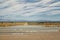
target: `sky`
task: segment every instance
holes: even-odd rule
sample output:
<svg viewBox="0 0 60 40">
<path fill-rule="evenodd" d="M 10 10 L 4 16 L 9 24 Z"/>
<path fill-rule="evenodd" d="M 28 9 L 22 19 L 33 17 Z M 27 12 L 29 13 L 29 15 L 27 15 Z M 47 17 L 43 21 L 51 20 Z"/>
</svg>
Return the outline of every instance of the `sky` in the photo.
<svg viewBox="0 0 60 40">
<path fill-rule="evenodd" d="M 60 0 L 0 0 L 0 21 L 60 21 Z"/>
</svg>

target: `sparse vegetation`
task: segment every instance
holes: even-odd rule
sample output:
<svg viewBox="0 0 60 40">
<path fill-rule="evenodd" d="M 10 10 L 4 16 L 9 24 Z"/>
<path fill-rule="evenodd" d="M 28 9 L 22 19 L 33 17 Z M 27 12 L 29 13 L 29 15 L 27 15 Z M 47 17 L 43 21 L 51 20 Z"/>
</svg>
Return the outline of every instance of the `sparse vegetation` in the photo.
<svg viewBox="0 0 60 40">
<path fill-rule="evenodd" d="M 37 26 L 41 26 L 52 27 L 52 26 L 55 27 L 55 26 L 60 27 L 60 22 L 4 22 L 0 22 L 0 27 L 4 27 L 11 26 L 25 26 L 26 23 L 28 24 L 26 26 L 30 25 L 33 26 L 31 25 Z"/>
</svg>

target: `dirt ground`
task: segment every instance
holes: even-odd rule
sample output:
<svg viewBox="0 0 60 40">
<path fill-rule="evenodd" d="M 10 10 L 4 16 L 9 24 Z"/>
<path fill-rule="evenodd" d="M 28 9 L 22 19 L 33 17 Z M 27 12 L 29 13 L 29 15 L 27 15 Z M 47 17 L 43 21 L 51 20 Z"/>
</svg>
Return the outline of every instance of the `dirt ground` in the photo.
<svg viewBox="0 0 60 40">
<path fill-rule="evenodd" d="M 39 33 L 0 33 L 0 40 L 60 40 L 60 32 L 41 32 Z"/>
</svg>

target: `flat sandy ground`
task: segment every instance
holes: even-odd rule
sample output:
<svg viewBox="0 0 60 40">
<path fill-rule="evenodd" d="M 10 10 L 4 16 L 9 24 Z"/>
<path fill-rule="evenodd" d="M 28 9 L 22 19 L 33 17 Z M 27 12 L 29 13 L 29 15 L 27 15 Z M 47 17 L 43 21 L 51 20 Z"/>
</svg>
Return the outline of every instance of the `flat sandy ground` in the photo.
<svg viewBox="0 0 60 40">
<path fill-rule="evenodd" d="M 41 32 L 39 33 L 0 33 L 0 40 L 60 40 L 60 32 Z"/>
</svg>

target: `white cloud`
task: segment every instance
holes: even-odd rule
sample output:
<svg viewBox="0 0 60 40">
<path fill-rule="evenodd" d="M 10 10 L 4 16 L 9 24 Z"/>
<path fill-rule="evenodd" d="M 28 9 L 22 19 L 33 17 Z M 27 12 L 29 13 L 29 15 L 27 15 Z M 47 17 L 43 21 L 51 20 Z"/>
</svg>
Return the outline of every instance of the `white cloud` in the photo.
<svg viewBox="0 0 60 40">
<path fill-rule="evenodd" d="M 60 1 L 55 3 L 54 3 L 48 6 L 60 6 Z"/>
<path fill-rule="evenodd" d="M 60 10 L 54 10 L 56 11 L 52 11 L 45 15 L 51 15 L 49 16 L 60 14 Z"/>
<path fill-rule="evenodd" d="M 24 3 L 25 2 L 25 0 L 21 0 L 18 2 L 17 0 L 9 0 L 0 4 L 0 8 L 4 8 L 4 7 L 8 6 L 7 8 L 4 9 L 0 9 L 0 13 L 2 13 L 2 14 L 0 14 L 0 15 L 10 15 L 9 18 L 11 15 L 15 15 L 15 16 L 13 16 L 13 19 L 16 15 L 19 15 L 23 17 L 26 17 L 26 16 L 28 17 L 32 15 L 35 15 L 37 14 L 39 15 L 43 13 L 48 15 L 56 15 L 56 14 L 60 14 L 60 10 L 58 10 L 56 11 L 54 10 L 54 11 L 50 11 L 52 10 L 55 9 L 55 6 L 59 6 L 60 3 L 60 1 L 52 4 L 48 4 L 53 1 L 52 0 L 42 0 L 38 2 L 35 2 L 35 3 Z M 44 12 L 48 12 L 49 14 L 45 13 Z M 37 7 L 38 5 L 39 7 Z M 19 3 L 19 2 L 21 2 Z M 8 18 L 8 16 L 7 17 Z M 40 18 L 40 19 L 42 19 Z M 53 7 L 52 7 L 53 6 Z M 49 12 L 48 11 L 49 11 Z M 44 16 L 44 15 L 43 15 Z M 10 18 L 11 19 L 11 18 Z M 38 20 L 38 19 L 37 20 Z"/>
</svg>

